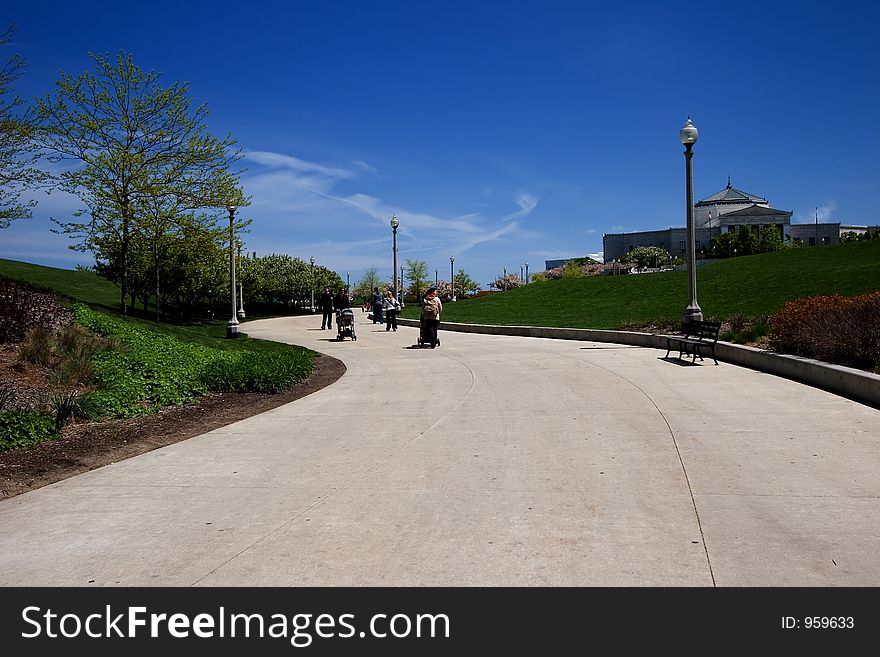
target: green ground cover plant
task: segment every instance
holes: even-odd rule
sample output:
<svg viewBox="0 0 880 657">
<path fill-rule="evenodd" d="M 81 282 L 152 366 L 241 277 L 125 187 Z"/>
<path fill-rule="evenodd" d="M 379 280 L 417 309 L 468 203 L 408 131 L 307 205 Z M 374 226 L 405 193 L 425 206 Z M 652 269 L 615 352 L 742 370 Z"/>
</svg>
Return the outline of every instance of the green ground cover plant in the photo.
<svg viewBox="0 0 880 657">
<path fill-rule="evenodd" d="M 309 350 L 277 345 L 250 350 L 243 346 L 236 350 L 223 349 L 185 341 L 171 335 L 150 330 L 141 324 L 99 312 L 78 304 L 75 309 L 78 323 L 102 337 L 116 339 L 125 345 L 125 349 L 105 351 L 94 356 L 95 378 L 98 390 L 93 394 L 103 415 L 127 417 L 153 412 L 165 406 L 185 403 L 210 391 L 259 392 L 271 393 L 283 390 L 308 377 L 312 370 L 313 360 Z"/>
<path fill-rule="evenodd" d="M 0 340 L 18 345 L 18 359 L 46 369 L 49 388 L 41 398 L 24 406 L 15 402 L 15 395 L 8 389 L 0 397 L 0 451 L 58 437 L 70 419 L 124 418 L 152 413 L 164 407 L 186 403 L 210 392 L 279 393 L 308 378 L 313 370 L 314 352 L 300 347 L 249 338 L 244 334 L 236 341 L 225 338 L 225 320 L 179 324 L 157 324 L 148 320 L 133 318 L 122 319 L 116 311 L 118 289 L 87 270 L 62 270 L 0 259 L 1 295 L 14 301 L 0 308 L 0 325 L 6 329 Z M 86 303 L 76 302 L 81 296 Z"/>
</svg>

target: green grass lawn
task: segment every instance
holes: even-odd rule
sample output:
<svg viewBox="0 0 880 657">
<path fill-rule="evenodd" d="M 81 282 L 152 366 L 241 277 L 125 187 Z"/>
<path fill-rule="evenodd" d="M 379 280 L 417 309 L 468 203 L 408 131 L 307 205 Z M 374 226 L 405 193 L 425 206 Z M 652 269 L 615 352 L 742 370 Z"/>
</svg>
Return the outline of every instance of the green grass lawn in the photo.
<svg viewBox="0 0 880 657">
<path fill-rule="evenodd" d="M 649 274 L 594 277 L 536 283 L 503 293 L 444 305 L 443 321 L 454 322 L 616 329 L 653 322 L 679 322 L 687 302 L 687 273 L 682 271 Z M 880 290 L 880 241 L 874 240 L 821 247 L 806 247 L 715 262 L 697 269 L 698 302 L 706 319 L 727 319 L 737 314 L 753 317 L 772 314 L 781 308 L 785 301 L 808 296 L 838 294 L 849 296 Z M 49 288 L 101 310 L 118 310 L 119 288 L 91 272 L 64 270 L 0 259 L 0 274 Z M 225 340 L 226 321 L 221 319 L 190 325 L 166 324 L 132 318 L 128 320 L 190 341 L 226 349 L 274 348 L 249 339 Z M 403 317 L 418 318 L 418 307 L 412 303 L 403 310 Z"/>
<path fill-rule="evenodd" d="M 118 286 L 100 277 L 95 272 L 62 269 L 4 259 L 0 259 L 0 276 L 27 282 L 36 287 L 46 289 L 68 299 L 79 301 L 100 310 L 118 311 L 120 304 L 120 290 Z"/>
<path fill-rule="evenodd" d="M 688 300 L 688 280 L 685 270 L 637 275 L 591 277 L 530 284 L 518 289 L 475 299 L 444 304 L 442 319 L 449 322 L 612 329 L 655 322 L 679 322 Z M 809 296 L 838 294 L 849 296 L 880 290 L 880 240 L 819 247 L 806 247 L 715 262 L 697 269 L 697 299 L 706 319 L 727 319 L 736 314 L 751 316 L 769 315 L 780 309 L 785 301 Z M 404 309 L 402 317 L 418 318 L 418 308 L 413 303 Z"/>
<path fill-rule="evenodd" d="M 52 374 L 62 378 L 55 384 L 95 384 L 96 388 L 76 397 L 57 396 L 58 402 L 39 409 L 0 408 L 0 450 L 24 446 L 58 436 L 67 419 L 65 408 L 88 406 L 91 418 L 130 417 L 154 412 L 164 407 L 188 402 L 209 392 L 280 392 L 307 378 L 314 369 L 314 352 L 303 347 L 249 338 L 245 334 L 234 340 L 226 339 L 226 320 L 216 320 L 186 324 L 160 323 L 135 317 L 122 318 L 118 312 L 119 289 L 91 272 L 59 269 L 0 259 L 0 276 L 28 283 L 40 289 L 54 292 L 75 310 L 78 323 L 122 346 L 95 350 L 93 338 L 77 337 L 77 346 L 64 351 L 62 340 L 29 336 L 32 346 L 42 344 L 56 356 Z M 85 366 L 69 354 L 86 353 L 90 371 L 87 375 Z M 9 306 L 4 308 L 13 318 L 20 309 Z M 70 368 L 60 366 L 65 362 L 74 363 Z"/>
<path fill-rule="evenodd" d="M 10 260 L 0 259 L 0 276 L 27 282 L 37 287 L 51 291 L 70 301 L 78 301 L 97 310 L 111 314 L 118 314 L 120 303 L 120 290 L 118 286 L 90 271 L 69 270 Z M 133 324 L 189 342 L 227 350 L 275 351 L 289 347 L 268 341 L 252 339 L 246 336 L 246 324 L 241 325 L 243 336 L 235 340 L 225 339 L 227 319 L 218 319 L 187 323 L 158 323 L 152 320 L 129 316 L 127 320 Z"/>
</svg>

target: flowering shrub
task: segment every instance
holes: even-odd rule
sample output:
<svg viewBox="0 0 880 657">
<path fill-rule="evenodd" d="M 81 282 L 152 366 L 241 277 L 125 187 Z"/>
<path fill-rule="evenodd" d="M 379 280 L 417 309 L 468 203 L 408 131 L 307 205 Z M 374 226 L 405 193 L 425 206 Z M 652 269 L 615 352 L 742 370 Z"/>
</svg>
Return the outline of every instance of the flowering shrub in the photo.
<svg viewBox="0 0 880 657">
<path fill-rule="evenodd" d="M 517 288 L 524 285 L 524 281 L 518 276 L 514 274 L 508 274 L 505 276 L 498 277 L 492 284 L 498 291 L 505 291 Z"/>
<path fill-rule="evenodd" d="M 604 274 L 605 270 L 605 265 L 593 261 L 581 264 L 573 263 L 568 263 L 564 266 L 551 269 L 533 275 L 533 280 L 537 281 L 548 280 L 557 280 L 567 278 L 578 278 L 588 276 L 600 276 Z"/>
<path fill-rule="evenodd" d="M 853 297 L 845 297 L 838 295 L 809 297 L 788 302 L 770 320 L 770 346 L 775 351 L 802 356 L 837 364 L 875 371 L 880 370 L 880 291 Z"/>
</svg>

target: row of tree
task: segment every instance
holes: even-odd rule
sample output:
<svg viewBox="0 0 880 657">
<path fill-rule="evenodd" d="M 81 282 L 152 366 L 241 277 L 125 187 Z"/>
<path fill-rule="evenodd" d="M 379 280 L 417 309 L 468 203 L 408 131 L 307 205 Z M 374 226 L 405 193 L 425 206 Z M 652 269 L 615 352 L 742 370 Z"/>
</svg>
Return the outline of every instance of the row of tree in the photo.
<svg viewBox="0 0 880 657">
<path fill-rule="evenodd" d="M 404 296 L 412 301 L 420 300 L 431 286 L 437 287 L 441 297 L 450 298 L 453 292 L 452 285 L 448 280 L 430 279 L 428 275 L 428 265 L 426 261 L 406 259 L 403 268 L 403 281 L 398 281 Z M 375 287 L 382 291 L 394 289 L 394 282 L 390 280 L 384 280 L 378 273 L 376 267 L 370 267 L 365 272 L 362 278 L 354 287 L 352 292 L 355 297 L 365 299 L 369 298 Z M 454 290 L 456 297 L 465 297 L 475 295 L 480 289 L 480 285 L 471 279 L 464 269 L 459 269 L 454 278 Z"/>
</svg>

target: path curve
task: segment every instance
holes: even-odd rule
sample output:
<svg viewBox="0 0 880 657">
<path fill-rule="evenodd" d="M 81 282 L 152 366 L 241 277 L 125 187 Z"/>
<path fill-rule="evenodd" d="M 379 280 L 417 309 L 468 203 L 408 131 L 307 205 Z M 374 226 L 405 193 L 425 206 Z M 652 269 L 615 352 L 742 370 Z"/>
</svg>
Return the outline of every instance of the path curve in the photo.
<svg viewBox="0 0 880 657">
<path fill-rule="evenodd" d="M 663 360 L 658 350 L 603 343 L 443 332 L 441 348 L 416 349 L 417 328 L 387 332 L 358 312 L 355 342 L 319 329 L 320 317 L 300 317 L 246 322 L 243 329 L 252 336 L 300 344 L 343 360 L 348 370 L 335 384 L 290 404 L 179 443 L 0 502 L 0 585 L 14 586 L 880 586 L 880 411 L 804 385 L 728 364 L 689 366 Z"/>
</svg>

